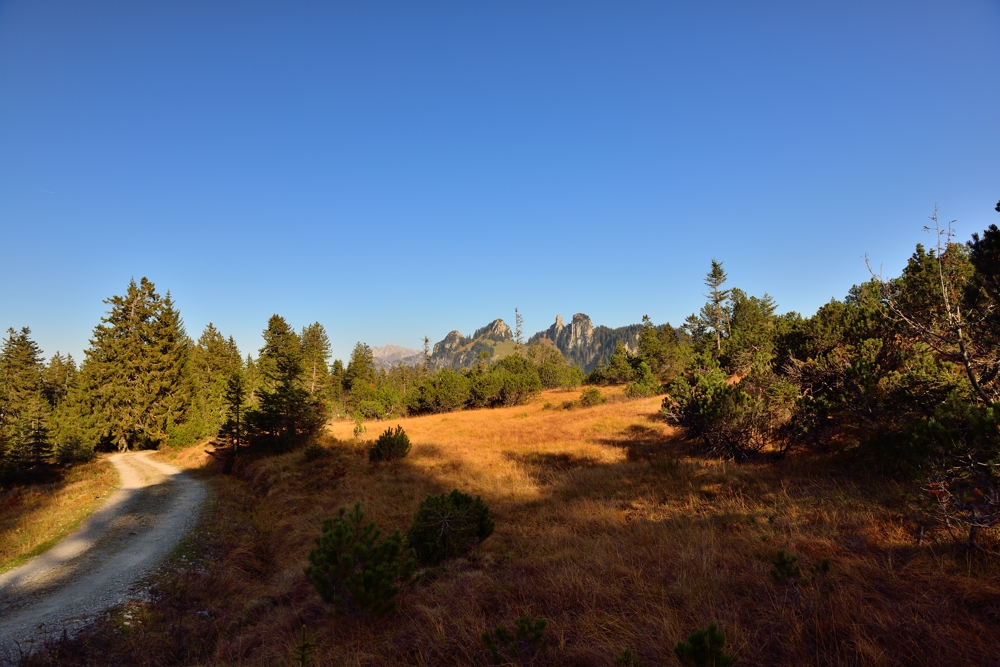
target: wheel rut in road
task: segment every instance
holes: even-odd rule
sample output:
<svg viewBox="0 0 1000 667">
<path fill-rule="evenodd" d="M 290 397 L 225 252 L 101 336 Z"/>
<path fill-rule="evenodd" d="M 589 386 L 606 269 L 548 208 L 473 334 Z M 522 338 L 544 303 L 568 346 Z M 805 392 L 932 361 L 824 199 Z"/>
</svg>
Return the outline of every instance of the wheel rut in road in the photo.
<svg viewBox="0 0 1000 667">
<path fill-rule="evenodd" d="M 178 469 L 150 458 L 151 452 L 114 454 L 109 460 L 119 472 L 122 485 L 82 526 L 45 553 L 0 576 L 0 663 L 34 640 L 67 632 L 73 634 L 105 610 L 129 599 L 143 579 L 177 544 L 196 522 L 206 494 L 204 485 Z"/>
</svg>

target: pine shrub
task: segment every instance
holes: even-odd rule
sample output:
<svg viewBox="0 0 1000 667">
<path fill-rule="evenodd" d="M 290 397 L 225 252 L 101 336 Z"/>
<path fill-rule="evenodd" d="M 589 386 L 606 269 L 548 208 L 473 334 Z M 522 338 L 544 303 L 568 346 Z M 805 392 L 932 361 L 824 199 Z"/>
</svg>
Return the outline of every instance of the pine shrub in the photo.
<svg viewBox="0 0 1000 667">
<path fill-rule="evenodd" d="M 397 594 L 402 586 L 416 581 L 415 571 L 416 565 L 412 550 L 406 547 L 403 536 L 398 530 L 383 539 L 375 522 L 364 523 L 360 502 L 356 502 L 353 510 L 339 509 L 338 516 L 324 520 L 322 534 L 316 539 L 316 546 L 309 554 L 310 565 L 305 570 L 306 576 L 323 600 L 340 608 L 350 607 L 376 614 L 387 614 L 395 608 Z"/>
<path fill-rule="evenodd" d="M 636 654 L 630 648 L 626 648 L 614 659 L 614 665 L 617 667 L 642 667 L 643 664 Z"/>
<path fill-rule="evenodd" d="M 686 641 L 677 643 L 673 651 L 682 664 L 697 667 L 731 667 L 735 662 L 735 657 L 724 652 L 725 634 L 717 628 L 716 623 L 712 622 L 705 629 L 696 631 L 689 635 Z"/>
<path fill-rule="evenodd" d="M 494 531 L 495 524 L 489 517 L 489 509 L 479 496 L 475 498 L 456 489 L 449 494 L 429 495 L 420 504 L 407 535 L 409 545 L 413 548 L 420 563 L 426 566 L 436 565 L 449 558 L 465 555 L 476 545 L 488 538 Z"/>
<path fill-rule="evenodd" d="M 607 398 L 595 387 L 591 386 L 584 389 L 579 400 L 580 404 L 585 407 L 595 406 L 606 402 Z"/>
<path fill-rule="evenodd" d="M 369 458 L 371 462 L 389 461 L 404 458 L 409 452 L 411 448 L 411 444 L 409 438 L 401 426 L 397 425 L 396 429 L 389 428 L 381 434 L 369 451 Z"/>
<path fill-rule="evenodd" d="M 303 457 L 306 462 L 312 462 L 326 455 L 328 452 L 323 446 L 316 442 L 311 442 L 303 449 Z"/>
<path fill-rule="evenodd" d="M 625 389 L 626 396 L 633 398 L 647 398 L 656 395 L 660 390 L 660 383 L 646 362 L 641 362 L 637 370 L 638 377 L 627 385 Z"/>
<path fill-rule="evenodd" d="M 505 625 L 498 626 L 493 633 L 485 632 L 481 637 L 484 644 L 495 664 L 513 664 L 517 665 L 528 664 L 535 655 L 547 648 L 547 639 L 544 634 L 547 623 L 546 619 L 534 619 L 529 616 L 525 616 L 515 619 L 515 629 L 512 633 Z"/>
</svg>

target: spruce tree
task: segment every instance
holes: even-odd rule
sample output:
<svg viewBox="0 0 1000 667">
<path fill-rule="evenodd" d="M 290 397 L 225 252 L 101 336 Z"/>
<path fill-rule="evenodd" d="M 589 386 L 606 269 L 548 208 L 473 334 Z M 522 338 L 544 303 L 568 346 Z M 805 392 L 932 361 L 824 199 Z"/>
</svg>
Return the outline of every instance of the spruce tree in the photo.
<svg viewBox="0 0 1000 667">
<path fill-rule="evenodd" d="M 723 290 L 722 285 L 727 281 L 727 276 L 722 267 L 722 263 L 712 258 L 711 263 L 711 269 L 704 280 L 705 284 L 709 289 L 709 293 L 705 295 L 710 301 L 702 308 L 700 320 L 703 325 L 712 329 L 715 340 L 716 356 L 720 355 L 722 351 L 722 340 L 727 328 L 727 316 L 726 303 L 730 294 L 730 290 Z"/>
<path fill-rule="evenodd" d="M 255 443 L 270 449 L 286 449 L 292 445 L 297 436 L 311 432 L 320 424 L 315 404 L 309 402 L 309 396 L 303 385 L 303 372 L 300 340 L 295 332 L 281 316 L 273 315 L 264 334 L 265 345 L 261 348 L 258 363 L 262 378 L 261 387 L 258 393 L 258 407 L 248 418 L 248 425 L 252 426 Z"/>
<path fill-rule="evenodd" d="M 361 385 L 375 386 L 377 376 L 377 372 L 371 347 L 359 341 L 352 352 L 344 377 L 344 388 L 349 392 Z"/>
<path fill-rule="evenodd" d="M 228 380 L 234 373 L 242 369 L 242 360 L 238 349 L 232 337 L 227 339 L 217 330 L 213 324 L 209 322 L 196 344 L 192 346 L 188 368 L 193 393 L 190 419 L 197 422 L 197 436 L 203 436 L 216 433 L 227 418 L 226 403 L 224 397 Z"/>
<path fill-rule="evenodd" d="M 0 449 L 0 464 L 15 476 L 41 464 L 51 455 L 52 449 L 48 425 L 51 409 L 44 392 L 42 353 L 38 346 L 30 337 L 30 329 L 25 327 L 18 331 L 9 328 L 0 350 Z"/>
<path fill-rule="evenodd" d="M 76 364 L 72 356 L 68 354 L 64 356 L 57 351 L 50 359 L 48 364 L 43 371 L 43 380 L 45 397 L 53 408 L 57 406 L 66 398 L 74 384 L 77 371 Z"/>
<path fill-rule="evenodd" d="M 328 366 L 331 350 L 329 338 L 324 328 L 320 323 L 316 322 L 302 329 L 301 337 L 301 344 L 302 364 L 305 376 L 305 383 L 309 395 L 313 396 L 327 384 L 329 372 Z"/>
<path fill-rule="evenodd" d="M 189 391 L 183 380 L 189 342 L 179 315 L 169 295 L 163 299 L 156 293 L 154 283 L 143 277 L 138 284 L 132 279 L 125 294 L 104 300 L 111 308 L 95 328 L 79 377 L 83 413 L 88 421 L 87 437 L 102 445 L 123 451 L 134 447 L 153 446 L 167 439 L 167 425 L 182 418 L 190 399 Z"/>
</svg>

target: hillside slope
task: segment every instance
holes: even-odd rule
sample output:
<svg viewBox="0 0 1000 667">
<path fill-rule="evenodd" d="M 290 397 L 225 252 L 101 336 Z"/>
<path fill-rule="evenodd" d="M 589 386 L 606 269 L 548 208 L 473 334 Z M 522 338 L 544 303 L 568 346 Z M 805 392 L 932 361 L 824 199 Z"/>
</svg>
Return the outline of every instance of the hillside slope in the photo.
<svg viewBox="0 0 1000 667">
<path fill-rule="evenodd" d="M 717 621 L 741 666 L 994 664 L 1000 651 L 1000 634 L 995 633 L 1000 564 L 968 555 L 939 532 L 928 531 L 919 547 L 899 488 L 855 470 L 848 477 L 829 456 L 795 455 L 780 462 L 739 465 L 698 457 L 678 431 L 658 420 L 658 398 L 565 409 L 578 394 L 550 390 L 530 405 L 367 423 L 369 439 L 398 422 L 410 435 L 414 446 L 408 458 L 392 464 L 370 464 L 348 421 L 328 424 L 325 455 L 310 461 L 299 451 L 242 463 L 235 476 L 223 476 L 200 448 L 177 454 L 177 461 L 201 462 L 215 489 L 215 502 L 186 562 L 160 582 L 152 599 L 115 616 L 88 636 L 58 647 L 60 664 L 160 665 L 167 664 L 238 665 L 287 664 L 304 626 L 318 635 L 317 665 L 488 665 L 480 634 L 525 614 L 548 619 L 549 649 L 535 658 L 534 665 L 608 665 L 627 646 L 647 665 L 676 665 L 673 644 L 694 630 Z M 467 557 L 425 571 L 421 584 L 402 591 L 398 613 L 384 619 L 334 612 L 320 602 L 302 572 L 323 519 L 357 500 L 384 531 L 406 528 L 422 497 L 455 488 L 484 497 L 496 522 L 496 533 Z M 803 570 L 829 556 L 833 588 L 808 611 L 768 574 L 778 549 L 797 555 Z"/>
</svg>

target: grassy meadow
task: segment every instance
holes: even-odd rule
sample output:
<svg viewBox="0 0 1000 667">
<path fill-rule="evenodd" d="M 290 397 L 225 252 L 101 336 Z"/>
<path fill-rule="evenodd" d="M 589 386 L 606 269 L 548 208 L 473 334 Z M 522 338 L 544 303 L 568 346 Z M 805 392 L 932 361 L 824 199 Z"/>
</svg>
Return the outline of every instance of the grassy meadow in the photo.
<svg viewBox="0 0 1000 667">
<path fill-rule="evenodd" d="M 402 425 L 414 443 L 410 455 L 400 462 L 372 465 L 352 434 L 353 422 L 331 422 L 321 439 L 327 455 L 308 462 L 301 451 L 241 463 L 233 476 L 224 476 L 202 447 L 162 452 L 166 461 L 196 469 L 215 489 L 202 526 L 186 547 L 189 558 L 164 569 L 150 602 L 135 602 L 87 636 L 60 648 L 60 664 L 183 665 L 287 665 L 304 626 L 316 635 L 315 665 L 490 665 L 479 635 L 524 614 L 548 619 L 549 648 L 532 665 L 609 665 L 627 647 L 647 665 L 677 665 L 673 644 L 712 621 L 718 622 L 739 665 L 995 665 L 1000 659 L 1000 564 L 967 553 L 932 531 L 917 545 L 917 526 L 898 489 L 857 469 L 841 474 L 846 463 L 830 456 L 794 455 L 780 461 L 738 465 L 698 457 L 692 444 L 658 416 L 659 398 L 626 401 L 612 388 L 610 402 L 592 408 L 563 408 L 579 392 L 548 391 L 524 407 L 459 412 L 366 424 L 369 441 L 389 426 Z M 401 593 L 398 611 L 386 619 L 340 614 L 321 603 L 302 573 L 322 519 L 357 500 L 384 531 L 405 530 L 422 497 L 454 488 L 484 497 L 496 522 L 496 533 L 468 556 L 425 571 L 421 581 Z M 829 585 L 820 596 L 803 580 L 799 602 L 790 587 L 772 580 L 770 563 L 779 549 L 797 555 L 803 571 L 829 557 Z"/>
<path fill-rule="evenodd" d="M 118 485 L 118 476 L 113 466 L 102 457 L 94 461 L 68 468 L 63 479 L 57 482 L 13 487 L 0 494 L 0 573 L 7 571 L 51 547 L 77 527 L 94 509 L 102 503 Z"/>
</svg>

